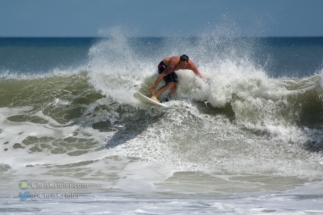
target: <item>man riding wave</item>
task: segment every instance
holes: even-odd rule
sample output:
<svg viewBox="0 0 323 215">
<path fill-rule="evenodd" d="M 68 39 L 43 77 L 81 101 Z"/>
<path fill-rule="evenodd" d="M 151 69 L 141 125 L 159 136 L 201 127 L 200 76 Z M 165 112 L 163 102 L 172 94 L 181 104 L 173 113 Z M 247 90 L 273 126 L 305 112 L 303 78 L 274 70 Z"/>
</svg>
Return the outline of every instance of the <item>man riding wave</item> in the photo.
<svg viewBox="0 0 323 215">
<path fill-rule="evenodd" d="M 191 61 L 187 55 L 183 54 L 182 56 L 175 56 L 167 57 L 162 60 L 158 66 L 158 71 L 159 75 L 157 79 L 153 85 L 148 89 L 148 92 L 153 94 L 151 98 L 152 99 L 158 102 L 159 102 L 158 97 L 159 96 L 164 92 L 168 90 L 170 90 L 171 94 L 175 93 L 177 88 L 176 84 L 178 83 L 178 77 L 175 71 L 177 71 L 181 69 L 185 69 L 193 71 L 193 72 L 201 78 L 202 78 L 202 76 L 198 69 L 193 61 Z M 162 87 L 155 93 L 156 88 L 163 78 L 166 84 Z"/>
</svg>

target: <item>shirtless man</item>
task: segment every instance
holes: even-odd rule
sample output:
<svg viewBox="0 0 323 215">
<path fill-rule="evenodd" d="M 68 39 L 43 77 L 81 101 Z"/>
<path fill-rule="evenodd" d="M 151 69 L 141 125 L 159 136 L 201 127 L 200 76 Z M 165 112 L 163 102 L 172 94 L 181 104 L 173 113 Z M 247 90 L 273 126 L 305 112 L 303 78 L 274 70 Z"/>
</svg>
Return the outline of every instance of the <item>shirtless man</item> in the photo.
<svg viewBox="0 0 323 215">
<path fill-rule="evenodd" d="M 197 75 L 202 78 L 201 74 L 194 63 L 194 62 L 191 61 L 187 55 L 183 54 L 182 56 L 177 56 L 167 57 L 161 61 L 159 65 L 158 66 L 158 71 L 159 75 L 157 79 L 153 85 L 148 90 L 148 92 L 153 94 L 154 95 L 150 98 L 158 102 L 160 101 L 156 98 L 164 92 L 168 90 L 170 90 L 171 94 L 176 92 L 176 85 L 178 81 L 178 77 L 175 71 L 182 69 L 187 69 L 192 71 Z M 167 83 L 162 87 L 155 93 L 154 93 L 156 88 L 162 79 Z"/>
</svg>

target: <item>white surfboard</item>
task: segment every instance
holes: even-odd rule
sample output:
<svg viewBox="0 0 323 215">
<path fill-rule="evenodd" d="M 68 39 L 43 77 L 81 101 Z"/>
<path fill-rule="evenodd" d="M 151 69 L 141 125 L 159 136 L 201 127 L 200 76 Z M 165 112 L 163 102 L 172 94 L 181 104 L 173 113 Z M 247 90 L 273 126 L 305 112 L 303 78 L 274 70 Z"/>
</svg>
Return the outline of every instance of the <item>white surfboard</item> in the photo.
<svg viewBox="0 0 323 215">
<path fill-rule="evenodd" d="M 134 92 L 134 97 L 143 102 L 146 103 L 162 107 L 167 108 L 171 107 L 170 106 L 164 103 L 157 102 L 152 99 L 151 99 L 144 95 L 138 92 L 136 92 L 135 94 Z"/>
</svg>

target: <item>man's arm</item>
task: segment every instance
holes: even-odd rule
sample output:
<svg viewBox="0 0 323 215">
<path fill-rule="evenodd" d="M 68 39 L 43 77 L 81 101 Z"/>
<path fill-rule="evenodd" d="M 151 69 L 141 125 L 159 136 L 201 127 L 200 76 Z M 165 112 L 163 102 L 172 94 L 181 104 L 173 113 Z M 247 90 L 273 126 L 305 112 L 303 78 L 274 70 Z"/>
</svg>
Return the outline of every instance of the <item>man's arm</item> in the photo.
<svg viewBox="0 0 323 215">
<path fill-rule="evenodd" d="M 202 75 L 201 74 L 194 63 L 192 61 L 190 67 L 190 68 L 195 74 L 196 75 L 200 77 L 201 79 L 202 77 Z"/>
<path fill-rule="evenodd" d="M 165 71 L 160 74 L 159 75 L 157 79 L 153 85 L 154 86 L 151 86 L 148 90 L 149 93 L 154 93 L 155 90 L 158 85 L 163 78 L 167 75 L 168 75 L 168 73 L 166 69 Z"/>
<path fill-rule="evenodd" d="M 195 74 L 201 78 L 203 78 L 203 77 L 197 68 L 194 70 L 192 70 Z"/>
</svg>

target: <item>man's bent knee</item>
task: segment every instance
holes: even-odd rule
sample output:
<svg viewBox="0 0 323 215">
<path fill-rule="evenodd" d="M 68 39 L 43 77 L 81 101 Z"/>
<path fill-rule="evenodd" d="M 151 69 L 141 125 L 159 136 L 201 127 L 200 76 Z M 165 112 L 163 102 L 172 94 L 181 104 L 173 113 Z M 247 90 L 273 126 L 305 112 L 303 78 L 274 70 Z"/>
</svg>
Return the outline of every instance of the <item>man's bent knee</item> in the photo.
<svg viewBox="0 0 323 215">
<path fill-rule="evenodd" d="M 175 82 L 169 82 L 168 81 L 167 86 L 171 88 L 177 85 L 176 84 Z"/>
</svg>

